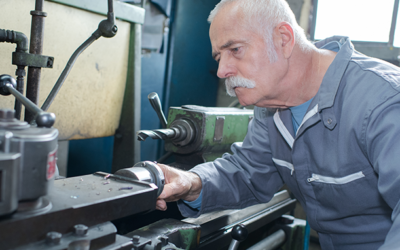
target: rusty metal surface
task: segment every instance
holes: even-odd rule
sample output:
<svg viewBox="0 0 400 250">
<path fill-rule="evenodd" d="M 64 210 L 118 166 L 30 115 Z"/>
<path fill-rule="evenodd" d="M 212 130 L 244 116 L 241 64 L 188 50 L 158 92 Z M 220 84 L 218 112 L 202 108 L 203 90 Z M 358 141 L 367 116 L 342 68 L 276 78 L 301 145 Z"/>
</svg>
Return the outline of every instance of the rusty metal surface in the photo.
<svg viewBox="0 0 400 250">
<path fill-rule="evenodd" d="M 42 12 L 43 10 L 43 4 L 44 0 L 36 0 L 35 5 L 35 11 L 31 11 L 32 18 L 31 25 L 30 45 L 29 52 L 31 54 L 36 54 L 41 55 L 43 50 L 44 25 L 46 14 Z M 39 92 L 41 73 L 41 68 L 35 67 L 28 67 L 27 87 L 26 92 L 26 97 L 34 103 L 38 105 Z M 29 122 L 34 119 L 34 114 L 26 110 L 25 117 L 25 121 Z"/>
<path fill-rule="evenodd" d="M 54 127 L 60 130 L 59 140 L 103 137 L 113 135 L 119 123 L 123 96 L 126 81 L 129 44 L 130 23 L 119 20 L 115 20 L 118 26 L 118 35 L 111 39 L 100 39 L 85 51 L 77 61 L 72 72 L 71 72 L 49 110 L 58 117 Z M 45 23 L 45 36 L 42 54 L 55 57 L 53 69 L 42 69 L 38 103 L 40 108 L 60 75 L 72 53 L 96 28 L 104 16 L 50 1 L 44 1 L 44 9 L 48 14 Z M 15 0 L 11 1 L 2 1 L 2 6 L 1 28 L 13 29 L 24 33 L 29 36 L 30 30 L 30 20 L 29 13 L 35 6 L 35 0 Z M 0 51 L 0 66 L 3 74 L 13 75 L 16 68 L 11 62 L 11 56 L 15 49 L 15 44 L 2 44 Z M 8 96 L 0 99 L 0 107 L 13 109 L 15 98 Z M 15 15 L 22 18 L 20 22 L 15 22 Z M 100 0 L 99 4 L 106 4 L 107 0 Z M 69 23 L 60 29 L 60 23 Z M 24 108 L 22 108 L 22 117 L 24 117 Z"/>
</svg>

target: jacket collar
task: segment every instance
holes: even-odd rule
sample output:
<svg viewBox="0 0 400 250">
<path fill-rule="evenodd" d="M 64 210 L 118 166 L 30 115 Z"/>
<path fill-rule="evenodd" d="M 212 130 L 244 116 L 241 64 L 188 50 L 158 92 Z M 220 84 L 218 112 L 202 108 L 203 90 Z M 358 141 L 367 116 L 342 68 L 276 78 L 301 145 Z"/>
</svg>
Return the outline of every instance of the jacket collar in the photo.
<svg viewBox="0 0 400 250">
<path fill-rule="evenodd" d="M 309 109 L 314 107 L 317 103 L 319 111 L 333 106 L 334 102 L 340 82 L 345 71 L 352 56 L 354 51 L 354 47 L 349 38 L 340 36 L 334 36 L 315 43 L 316 48 L 323 48 L 330 49 L 336 44 L 341 47 L 332 63 L 329 67 L 324 77 L 320 87 L 316 96 L 310 105 Z"/>
</svg>

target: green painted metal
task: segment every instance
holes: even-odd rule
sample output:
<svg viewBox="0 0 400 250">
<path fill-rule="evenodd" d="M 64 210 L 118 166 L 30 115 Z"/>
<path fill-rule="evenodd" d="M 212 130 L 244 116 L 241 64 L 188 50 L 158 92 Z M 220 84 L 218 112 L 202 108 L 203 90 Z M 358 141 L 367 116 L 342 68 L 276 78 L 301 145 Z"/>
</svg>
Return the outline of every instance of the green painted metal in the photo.
<svg viewBox="0 0 400 250">
<path fill-rule="evenodd" d="M 117 1 L 114 1 L 114 7 L 115 17 L 119 19 L 133 23 L 144 24 L 145 11 L 144 9 L 136 6 Z M 54 2 L 93 12 L 98 14 L 107 15 L 108 7 L 106 0 L 95 0 L 97 1 L 89 0 L 46 0 L 50 2 Z"/>
<path fill-rule="evenodd" d="M 193 249 L 198 245 L 197 241 L 199 234 L 200 231 L 195 229 L 190 229 L 191 228 L 187 229 L 179 230 L 179 234 L 180 233 L 183 245 L 183 246 L 187 247 L 184 249 L 188 250 Z"/>
<path fill-rule="evenodd" d="M 184 249 L 188 250 L 197 249 L 199 244 L 201 229 L 200 225 L 193 224 L 184 222 L 174 219 L 164 219 L 148 225 L 129 233 L 124 236 L 128 237 L 132 237 L 134 234 L 147 239 L 158 239 L 160 235 L 168 237 L 169 242 L 176 246 L 176 248 L 170 245 L 164 249 Z"/>
<path fill-rule="evenodd" d="M 286 243 L 282 245 L 280 249 L 285 250 L 303 250 L 304 246 L 304 238 L 306 227 L 306 221 L 304 220 L 295 218 L 293 222 L 293 223 L 286 225 L 281 226 L 281 227 L 285 232 L 287 238 Z"/>
<path fill-rule="evenodd" d="M 168 124 L 172 124 L 173 121 L 180 119 L 184 119 L 189 121 L 194 125 L 196 132 L 196 136 L 194 140 L 190 145 L 182 147 L 178 147 L 168 140 L 165 145 L 166 151 L 181 154 L 187 154 L 199 152 L 206 161 L 211 161 L 219 157 L 226 152 L 230 152 L 230 146 L 235 142 L 239 142 L 243 141 L 247 133 L 248 125 L 250 118 L 253 117 L 253 110 L 247 110 L 228 108 L 214 108 L 198 107 L 196 108 L 190 109 L 175 107 L 170 107 L 168 118 Z M 214 141 L 217 117 L 224 117 L 223 134 L 221 141 Z"/>
<path fill-rule="evenodd" d="M 205 131 L 204 138 L 202 144 L 202 148 L 211 148 L 210 152 L 217 151 L 226 149 L 226 145 L 230 145 L 235 142 L 242 142 L 246 136 L 248 127 L 249 120 L 249 116 L 253 115 L 252 113 L 248 114 L 228 114 L 230 115 L 221 114 L 215 115 L 206 113 Z M 217 116 L 221 116 L 225 117 L 225 120 L 223 128 L 223 138 L 221 143 L 217 142 L 214 142 L 214 137 L 215 127 Z"/>
</svg>

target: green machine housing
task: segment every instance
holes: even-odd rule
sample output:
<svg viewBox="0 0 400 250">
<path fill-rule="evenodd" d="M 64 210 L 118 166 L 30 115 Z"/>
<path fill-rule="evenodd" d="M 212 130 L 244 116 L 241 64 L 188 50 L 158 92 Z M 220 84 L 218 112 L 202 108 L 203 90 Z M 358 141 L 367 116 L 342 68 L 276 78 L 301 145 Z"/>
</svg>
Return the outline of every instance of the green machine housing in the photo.
<svg viewBox="0 0 400 250">
<path fill-rule="evenodd" d="M 175 153 L 176 161 L 178 166 L 185 169 L 191 166 L 216 159 L 226 152 L 230 152 L 230 146 L 236 142 L 242 142 L 246 136 L 249 122 L 253 119 L 253 110 L 225 107 L 205 107 L 193 105 L 185 105 L 181 107 L 170 107 L 168 115 L 168 129 L 179 127 L 186 131 L 186 135 L 182 140 L 172 139 L 167 139 L 165 145 L 165 150 L 169 152 Z"/>
</svg>

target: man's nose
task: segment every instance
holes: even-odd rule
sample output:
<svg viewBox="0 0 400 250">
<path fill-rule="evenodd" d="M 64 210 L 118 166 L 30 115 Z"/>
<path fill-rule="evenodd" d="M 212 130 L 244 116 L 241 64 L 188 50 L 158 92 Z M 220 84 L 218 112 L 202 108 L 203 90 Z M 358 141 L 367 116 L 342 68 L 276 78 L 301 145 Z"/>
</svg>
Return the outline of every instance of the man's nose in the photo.
<svg viewBox="0 0 400 250">
<path fill-rule="evenodd" d="M 228 77 L 236 75 L 236 70 L 234 66 L 230 61 L 225 58 L 221 57 L 219 63 L 217 74 L 218 77 L 221 78 L 228 78 Z"/>
</svg>

